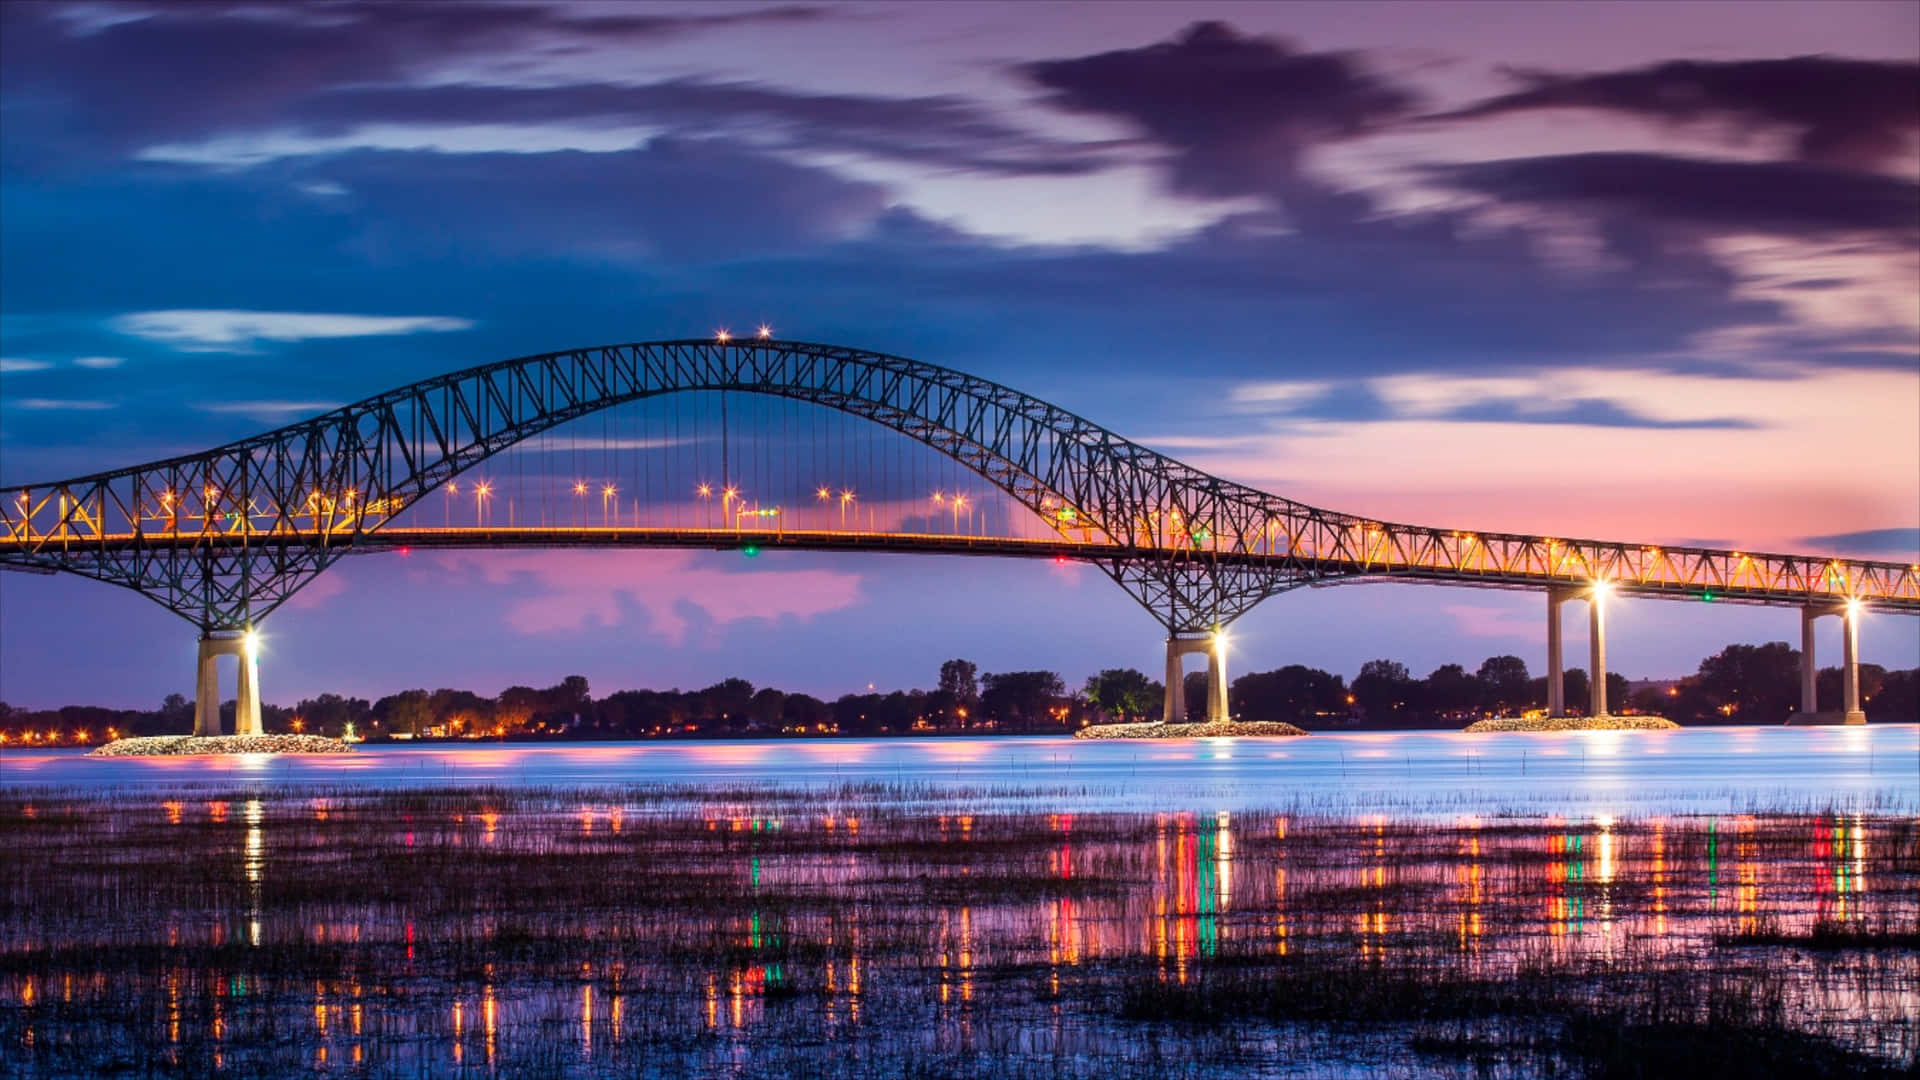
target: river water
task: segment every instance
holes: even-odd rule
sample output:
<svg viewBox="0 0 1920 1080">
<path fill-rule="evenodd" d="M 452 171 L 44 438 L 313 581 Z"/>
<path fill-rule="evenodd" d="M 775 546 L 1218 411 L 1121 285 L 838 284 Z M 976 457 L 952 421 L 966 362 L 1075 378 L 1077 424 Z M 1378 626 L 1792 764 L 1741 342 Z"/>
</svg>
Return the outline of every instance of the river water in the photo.
<svg viewBox="0 0 1920 1080">
<path fill-rule="evenodd" d="M 312 757 L 88 758 L 82 750 L 0 752 L 0 1035 L 10 1075 L 555 1076 L 1098 1078 L 1128 1075 L 1477 1078 L 1498 1057 L 1509 1075 L 1676 1075 L 1728 1054 L 1722 1075 L 1894 1075 L 1920 1051 L 1920 725 L 1532 734 L 1380 733 L 1168 742 L 1019 738 L 387 745 Z"/>
<path fill-rule="evenodd" d="M 527 744 L 364 745 L 350 754 L 300 757 L 88 758 L 82 750 L 11 750 L 0 754 L 0 785 L 103 791 L 186 785 L 384 789 L 456 786 L 542 787 L 686 786 L 704 791 L 827 790 L 847 785 L 904 787 L 925 795 L 951 791 L 1023 809 L 1107 810 L 1296 808 L 1316 810 L 1502 814 L 1617 814 L 1846 810 L 1901 815 L 1920 813 L 1920 724 L 1878 724 L 1852 727 L 1719 727 L 1660 732 L 1501 733 L 1413 732 L 1329 734 L 1287 739 L 1213 739 L 1158 742 L 1029 737 L 772 740 Z"/>
</svg>

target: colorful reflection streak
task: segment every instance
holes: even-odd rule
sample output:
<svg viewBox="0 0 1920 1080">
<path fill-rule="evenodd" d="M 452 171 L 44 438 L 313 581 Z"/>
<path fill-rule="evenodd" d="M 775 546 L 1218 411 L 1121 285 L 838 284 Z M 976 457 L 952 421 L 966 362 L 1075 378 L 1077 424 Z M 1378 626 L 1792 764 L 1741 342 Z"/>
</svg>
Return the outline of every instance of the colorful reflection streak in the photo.
<svg viewBox="0 0 1920 1080">
<path fill-rule="evenodd" d="M 14 902 L 0 911 L 0 1040 L 22 1050 L 25 1076 L 99 1046 L 160 1071 L 458 1070 L 596 1075 L 638 1066 L 705 1072 L 789 1045 L 856 1045 L 877 1058 L 968 1053 L 1014 1029 L 1022 1046 L 1094 1052 L 1121 1030 L 1102 1005 L 1133 978 L 1186 987 L 1224 965 L 1282 964 L 1317 956 L 1384 970 L 1409 961 L 1495 976 L 1523 961 L 1709 970 L 1723 957 L 1752 961 L 1752 940 L 1920 925 L 1920 839 L 1910 819 L 1858 814 L 1415 820 L 1213 809 L 1158 813 L 1008 813 L 844 795 L 827 810 L 800 796 L 712 801 L 455 790 L 117 801 L 73 796 L 0 796 L 1 887 Z M 1811 1030 L 1911 1056 L 1920 1004 L 1920 952 L 1867 953 L 1842 993 L 1811 980 L 1786 1010 Z M 1764 954 L 1768 966 L 1816 963 L 1792 949 Z"/>
</svg>

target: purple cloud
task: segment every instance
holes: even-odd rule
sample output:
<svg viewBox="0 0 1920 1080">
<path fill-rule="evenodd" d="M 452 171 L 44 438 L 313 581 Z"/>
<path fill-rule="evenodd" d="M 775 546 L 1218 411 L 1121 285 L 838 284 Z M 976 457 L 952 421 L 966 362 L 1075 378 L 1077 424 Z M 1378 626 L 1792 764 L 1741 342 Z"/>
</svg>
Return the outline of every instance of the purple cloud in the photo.
<svg viewBox="0 0 1920 1080">
<path fill-rule="evenodd" d="M 232 3 L 141 3 L 118 5 L 0 5 L 0 89 L 15 106 L 70 147 L 102 143 L 124 150 L 181 134 L 276 125 L 292 103 L 341 87 L 391 85 L 477 58 L 524 58 L 530 54 L 554 54 L 592 44 L 633 44 L 725 26 L 818 18 L 820 9 L 789 6 L 723 13 L 671 14 L 622 7 L 600 15 L 559 4 L 441 2 L 431 3 L 341 3 L 274 6 Z"/>
<path fill-rule="evenodd" d="M 1001 121 L 971 101 L 953 96 L 899 98 L 869 95 L 805 93 L 748 83 L 684 79 L 638 86 L 590 83 L 534 88 L 465 85 L 343 90 L 317 96 L 288 111 L 284 121 L 294 130 L 321 136 L 345 134 L 362 123 L 414 125 L 525 124 L 585 127 L 651 126 L 692 135 L 738 137 L 770 150 L 844 153 L 996 175 L 1076 175 L 1106 165 L 1105 147 L 1052 140 Z"/>
<path fill-rule="evenodd" d="M 1586 209 L 1609 217 L 1695 227 L 1712 233 L 1758 232 L 1797 237 L 1872 234 L 1908 239 L 1920 230 L 1920 185 L 1895 178 L 1794 163 L 1706 160 L 1647 153 L 1589 153 L 1512 159 L 1428 168 L 1427 173 L 1450 186 L 1487 195 L 1503 202 Z"/>
<path fill-rule="evenodd" d="M 1442 115 L 1436 119 L 1468 119 L 1539 110 L 1572 109 L 1596 110 L 1680 124 L 1727 124 L 1743 135 L 1777 131 L 1792 135 L 1799 160 L 1826 165 L 1868 168 L 1884 165 L 1909 153 L 1910 140 L 1920 132 L 1920 64 L 1811 56 L 1731 62 L 1676 60 L 1620 71 L 1579 75 L 1532 71 L 1514 72 L 1527 88 Z"/>
<path fill-rule="evenodd" d="M 1368 73 L 1354 53 L 1304 53 L 1282 39 L 1243 36 L 1222 22 L 1201 22 L 1190 27 L 1174 40 L 1149 46 L 1022 65 L 1021 73 L 1050 92 L 1050 104 L 1073 111 L 1117 118 L 1135 125 L 1149 138 L 1171 150 L 1171 186 L 1175 191 L 1198 196 L 1278 195 L 1293 202 L 1325 195 L 1302 174 L 1302 158 L 1315 145 L 1370 133 L 1409 114 L 1418 102 L 1413 92 Z"/>
</svg>

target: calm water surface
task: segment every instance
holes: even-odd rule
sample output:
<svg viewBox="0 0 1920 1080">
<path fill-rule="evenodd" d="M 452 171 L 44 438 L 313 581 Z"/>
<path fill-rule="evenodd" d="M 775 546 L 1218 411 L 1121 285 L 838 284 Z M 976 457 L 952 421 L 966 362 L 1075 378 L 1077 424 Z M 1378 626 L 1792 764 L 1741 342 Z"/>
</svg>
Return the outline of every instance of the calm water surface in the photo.
<svg viewBox="0 0 1920 1080">
<path fill-rule="evenodd" d="M 1013 738 L 381 747 L 307 758 L 91 759 L 74 750 L 0 755 L 0 1075 L 870 1077 L 1480 1077 L 1488 1053 L 1511 1075 L 1599 1076 L 1623 1058 L 1653 1076 L 1688 1072 L 1687 1058 L 1645 1058 L 1662 1047 L 1729 1055 L 1738 1075 L 1757 1076 L 1806 1039 L 1829 1076 L 1913 1068 L 1920 1032 L 1920 725 L 1531 735 L 1409 733 L 1152 743 Z"/>
<path fill-rule="evenodd" d="M 601 743 L 556 745 L 494 744 L 362 747 L 348 756 L 92 759 L 79 750 L 0 752 L 0 785 L 104 789 L 190 784 L 320 785 L 378 789 L 476 785 L 553 787 L 655 784 L 724 788 L 818 789 L 849 784 L 901 785 L 989 794 L 1004 802 L 1084 810 L 1184 807 L 1228 810 L 1282 806 L 1528 813 L 1605 811 L 1619 813 L 1865 808 L 1899 815 L 1920 812 L 1920 725 L 1878 724 L 1852 727 L 1728 727 L 1672 731 L 1470 735 L 1450 732 L 1321 734 L 1306 738 L 1131 742 L 1036 737 Z"/>
</svg>

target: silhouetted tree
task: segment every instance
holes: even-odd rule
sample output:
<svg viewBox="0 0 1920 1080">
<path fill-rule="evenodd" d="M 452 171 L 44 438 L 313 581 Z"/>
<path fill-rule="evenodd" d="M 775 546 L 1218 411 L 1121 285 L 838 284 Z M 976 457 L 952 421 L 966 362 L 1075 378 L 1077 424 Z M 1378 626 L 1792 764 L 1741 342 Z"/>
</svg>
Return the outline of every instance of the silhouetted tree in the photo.
<svg viewBox="0 0 1920 1080">
<path fill-rule="evenodd" d="M 1020 671 L 986 674 L 982 680 L 980 706 L 983 711 L 1004 725 L 1011 723 L 1030 727 L 1048 725 L 1054 723 L 1048 711 L 1066 696 L 1065 686 L 1057 674 L 1050 671 Z"/>
<path fill-rule="evenodd" d="M 1682 681 L 1675 711 L 1682 715 L 1672 717 L 1683 722 L 1762 723 L 1783 723 L 1799 703 L 1799 652 L 1782 641 L 1759 645 L 1733 644 L 1702 660 L 1696 674 Z"/>
<path fill-rule="evenodd" d="M 414 737 L 423 737 L 434 724 L 435 718 L 431 696 L 425 689 L 411 689 L 383 698 L 373 705 L 372 710 L 384 729 L 391 733 L 405 732 Z"/>
<path fill-rule="evenodd" d="M 951 699 L 955 707 L 973 710 L 980 705 L 980 691 L 977 679 L 977 667 L 973 662 L 962 659 L 951 659 L 941 664 L 937 690 Z"/>
<path fill-rule="evenodd" d="M 748 716 L 754 724 L 762 728 L 777 729 L 783 721 L 787 695 L 781 691 L 768 687 L 759 690 L 750 701 L 746 710 Z"/>
<path fill-rule="evenodd" d="M 1816 674 L 1816 691 L 1821 711 L 1838 712 L 1844 707 L 1844 690 L 1841 670 L 1837 667 L 1821 668 Z M 1863 709 L 1881 694 L 1887 674 L 1886 670 L 1879 665 L 1861 662 L 1857 665 Z"/>
<path fill-rule="evenodd" d="M 755 690 L 751 682 L 738 678 L 728 678 L 699 692 L 700 700 L 700 714 L 703 721 L 711 723 L 727 723 L 745 718 Z"/>
<path fill-rule="evenodd" d="M 1365 662 L 1350 687 L 1357 705 L 1369 725 L 1378 725 L 1397 719 L 1409 707 L 1413 681 L 1405 665 L 1392 660 L 1379 659 Z"/>
<path fill-rule="evenodd" d="M 1299 723 L 1310 723 L 1320 718 L 1346 715 L 1347 709 L 1345 681 L 1339 676 L 1317 669 L 1295 664 L 1267 672 L 1250 673 L 1235 680 L 1229 690 L 1235 715 L 1251 720 L 1278 720 Z"/>
<path fill-rule="evenodd" d="M 1875 720 L 1895 722 L 1920 722 L 1920 667 L 1909 670 L 1895 670 L 1886 672 L 1875 692 L 1865 700 L 1865 710 Z"/>
<path fill-rule="evenodd" d="M 295 708 L 294 713 L 303 718 L 308 732 L 337 736 L 343 733 L 348 723 L 352 723 L 356 729 L 364 733 L 373 719 L 370 703 L 364 699 L 344 697 L 333 693 L 323 693 L 314 698 L 300 701 Z"/>
<path fill-rule="evenodd" d="M 786 695 L 783 704 L 782 721 L 786 724 L 799 726 L 807 730 L 815 730 L 819 725 L 833 723 L 833 712 L 828 703 L 806 694 L 795 693 Z"/>
<path fill-rule="evenodd" d="M 1495 713 L 1508 714 L 1521 712 L 1535 703 L 1530 679 L 1524 659 L 1515 656 L 1502 655 L 1487 658 L 1478 670 L 1477 677 L 1487 693 L 1482 705 Z"/>
<path fill-rule="evenodd" d="M 1484 687 L 1477 677 L 1468 673 L 1458 664 L 1446 664 L 1434 670 L 1426 679 L 1425 698 L 1428 708 L 1438 716 L 1458 719 L 1478 712 L 1484 695 Z"/>
<path fill-rule="evenodd" d="M 1083 692 L 1087 701 L 1104 712 L 1123 719 L 1144 717 L 1161 707 L 1164 688 L 1136 669 L 1107 669 L 1087 679 Z"/>
</svg>

